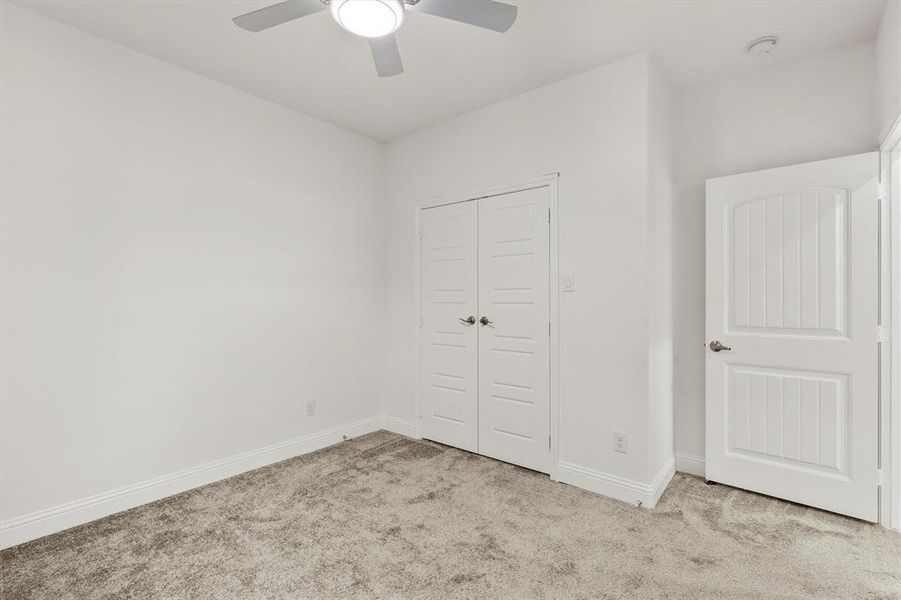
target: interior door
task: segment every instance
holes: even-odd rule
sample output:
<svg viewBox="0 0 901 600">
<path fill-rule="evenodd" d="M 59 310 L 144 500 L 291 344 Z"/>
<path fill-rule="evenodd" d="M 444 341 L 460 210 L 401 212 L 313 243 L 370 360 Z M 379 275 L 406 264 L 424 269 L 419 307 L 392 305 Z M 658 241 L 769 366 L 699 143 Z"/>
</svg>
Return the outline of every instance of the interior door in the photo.
<svg viewBox="0 0 901 600">
<path fill-rule="evenodd" d="M 721 178 L 707 181 L 707 479 L 872 521 L 877 519 L 878 398 L 877 393 L 877 287 L 878 245 L 876 181 L 879 155 L 871 153 Z"/>
<path fill-rule="evenodd" d="M 533 189 L 479 199 L 479 450 L 481 454 L 543 472 L 550 470 L 549 423 L 549 187 Z"/>
<path fill-rule="evenodd" d="M 478 361 L 477 288 L 478 284 L 477 227 L 477 203 L 472 201 L 426 209 L 421 212 L 422 308 L 421 354 L 422 358 L 420 417 L 421 436 L 473 452 L 478 452 Z"/>
</svg>

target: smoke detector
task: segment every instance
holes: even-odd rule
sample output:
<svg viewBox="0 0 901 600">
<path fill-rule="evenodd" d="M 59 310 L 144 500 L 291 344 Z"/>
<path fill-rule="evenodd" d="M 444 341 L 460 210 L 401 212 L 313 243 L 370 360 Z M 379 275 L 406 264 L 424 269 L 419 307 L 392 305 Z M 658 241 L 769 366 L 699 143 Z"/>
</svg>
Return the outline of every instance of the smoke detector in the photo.
<svg viewBox="0 0 901 600">
<path fill-rule="evenodd" d="M 765 56 L 773 54 L 776 50 L 779 42 L 779 38 L 775 36 L 766 36 L 753 41 L 746 47 L 746 51 L 753 56 Z"/>
</svg>

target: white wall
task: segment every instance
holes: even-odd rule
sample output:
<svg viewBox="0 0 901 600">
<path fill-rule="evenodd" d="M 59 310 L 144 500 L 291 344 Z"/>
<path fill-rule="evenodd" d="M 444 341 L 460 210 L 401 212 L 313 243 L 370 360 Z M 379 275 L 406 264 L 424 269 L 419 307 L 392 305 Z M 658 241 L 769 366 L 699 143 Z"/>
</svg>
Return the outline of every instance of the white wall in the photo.
<svg viewBox="0 0 901 600">
<path fill-rule="evenodd" d="M 886 5 L 877 37 L 876 46 L 877 58 L 879 101 L 879 128 L 880 140 L 888 133 L 889 129 L 901 113 L 901 0 L 890 0 Z"/>
<path fill-rule="evenodd" d="M 2 97 L 2 327 L 3 370 L 0 411 L 0 504 L 4 520 L 378 414 L 380 401 L 384 247 L 382 147 L 373 142 L 4 3 L 2 7 Z M 316 417 L 304 417 L 306 399 L 318 401 Z"/>
<path fill-rule="evenodd" d="M 561 461 L 597 472 L 641 482 L 649 482 L 649 331 L 649 122 L 649 70 L 647 56 L 637 55 L 518 96 L 395 141 L 388 146 L 387 182 L 389 209 L 389 240 L 388 255 L 390 343 L 386 413 L 394 417 L 414 420 L 417 374 L 418 333 L 415 308 L 415 208 L 416 202 L 493 186 L 522 183 L 548 173 L 559 172 L 560 271 L 576 274 L 576 292 L 560 294 L 560 343 Z M 613 431 L 623 431 L 629 435 L 630 454 L 613 453 Z"/>
<path fill-rule="evenodd" d="M 649 477 L 653 478 L 662 466 L 673 460 L 674 444 L 673 365 L 673 212 L 674 192 L 673 167 L 673 101 L 671 88 L 658 68 L 652 62 L 650 79 L 649 174 L 649 252 L 652 266 L 649 270 L 650 315 L 649 334 L 649 433 L 651 457 Z"/>
<path fill-rule="evenodd" d="M 675 442 L 677 455 L 704 459 L 704 362 L 705 358 L 704 237 L 704 182 L 708 178 L 864 152 L 874 150 L 877 137 L 875 55 L 872 43 L 841 49 L 804 60 L 747 74 L 708 86 L 678 90 L 676 100 L 676 141 L 675 146 L 677 194 L 675 206 L 675 297 Z"/>
</svg>

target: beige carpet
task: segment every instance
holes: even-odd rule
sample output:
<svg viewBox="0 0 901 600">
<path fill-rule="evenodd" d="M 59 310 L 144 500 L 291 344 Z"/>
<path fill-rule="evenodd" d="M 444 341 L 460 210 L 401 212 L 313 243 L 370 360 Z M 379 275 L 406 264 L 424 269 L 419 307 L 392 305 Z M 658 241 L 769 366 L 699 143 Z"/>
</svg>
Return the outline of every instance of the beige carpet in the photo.
<svg viewBox="0 0 901 600">
<path fill-rule="evenodd" d="M 545 476 L 439 445 L 380 432 L 0 552 L 2 598 L 404 598 L 659 598 L 876 599 L 901 598 L 901 535 L 868 524 L 722 486 L 706 486 L 699 478 L 677 475 L 658 507 L 651 512 L 551 481 Z"/>
</svg>

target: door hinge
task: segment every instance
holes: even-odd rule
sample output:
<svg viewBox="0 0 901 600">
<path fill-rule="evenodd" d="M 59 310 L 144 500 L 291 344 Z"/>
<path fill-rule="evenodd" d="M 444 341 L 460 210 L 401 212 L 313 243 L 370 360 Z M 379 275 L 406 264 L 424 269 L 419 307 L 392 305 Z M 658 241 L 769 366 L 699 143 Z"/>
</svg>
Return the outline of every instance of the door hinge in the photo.
<svg viewBox="0 0 901 600">
<path fill-rule="evenodd" d="M 548 449 L 551 450 L 551 437 L 549 434 L 548 439 Z"/>
<path fill-rule="evenodd" d="M 885 201 L 888 196 L 887 184 L 880 182 L 877 186 L 877 199 L 881 201 Z"/>
<path fill-rule="evenodd" d="M 551 336 L 551 323 L 549 320 L 548 327 L 548 335 Z"/>
<path fill-rule="evenodd" d="M 889 327 L 885 325 L 878 325 L 876 329 L 876 339 L 877 343 L 888 343 L 890 335 L 889 331 Z"/>
<path fill-rule="evenodd" d="M 877 486 L 886 486 L 887 482 L 885 471 L 881 469 L 877 469 L 876 474 L 876 480 Z"/>
<path fill-rule="evenodd" d="M 548 223 L 552 222 L 551 221 L 551 211 L 552 210 L 548 209 Z"/>
<path fill-rule="evenodd" d="M 418 324 L 419 328 L 422 328 L 423 324 L 423 318 L 421 312 L 418 319 Z"/>
</svg>

